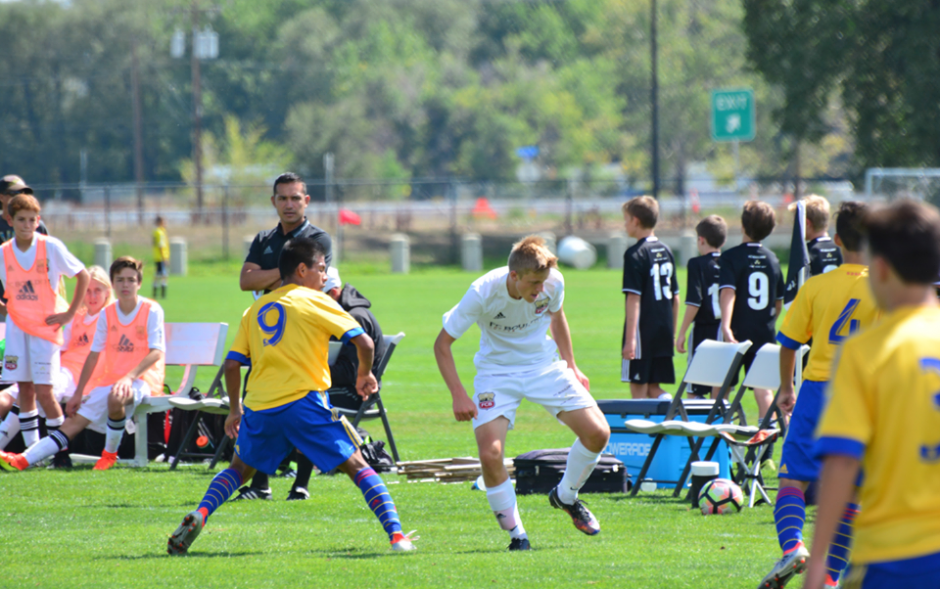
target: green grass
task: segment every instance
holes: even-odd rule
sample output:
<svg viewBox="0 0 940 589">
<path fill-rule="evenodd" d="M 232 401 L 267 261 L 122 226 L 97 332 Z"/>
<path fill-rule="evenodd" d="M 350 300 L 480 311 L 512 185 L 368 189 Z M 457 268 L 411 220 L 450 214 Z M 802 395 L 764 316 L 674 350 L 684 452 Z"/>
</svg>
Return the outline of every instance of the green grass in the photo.
<svg viewBox="0 0 940 589">
<path fill-rule="evenodd" d="M 284 502 L 291 481 L 273 478 L 274 501 L 225 504 L 212 518 L 188 558 L 168 558 L 164 553 L 166 537 L 200 500 L 212 475 L 203 465 L 184 466 L 174 473 L 156 464 L 140 471 L 121 467 L 101 474 L 82 467 L 69 472 L 34 470 L 15 475 L 0 473 L 0 529 L 5 539 L 0 556 L 0 588 L 41 587 L 284 587 L 348 585 L 366 587 L 647 587 L 729 588 L 755 586 L 778 555 L 771 509 L 765 505 L 733 516 L 703 518 L 663 490 L 633 499 L 617 495 L 586 496 L 604 530 L 590 539 L 574 529 L 566 515 L 549 507 L 545 496 L 520 497 L 520 509 L 535 550 L 526 554 L 507 554 L 508 536 L 496 526 L 483 493 L 470 490 L 470 483 L 449 485 L 409 482 L 387 474 L 406 531 L 418 527 L 421 537 L 418 554 L 391 555 L 381 529 L 354 486 L 343 477 L 315 477 L 309 502 Z M 450 399 L 431 354 L 443 313 L 459 300 L 474 276 L 451 269 L 422 269 L 407 276 L 374 273 L 372 267 L 345 267 L 343 277 L 369 297 L 386 334 L 407 333 L 388 370 L 383 391 L 403 460 L 475 455 L 471 426 L 453 421 Z M 619 381 L 623 302 L 617 271 L 566 271 L 566 311 L 572 331 L 576 358 L 596 398 L 629 398 L 628 387 Z M 237 266 L 219 263 L 194 266 L 189 278 L 172 277 L 169 298 L 163 302 L 168 321 L 227 321 L 230 325 L 229 342 L 250 296 L 237 290 Z M 508 457 L 531 449 L 569 446 L 574 436 L 536 405 L 523 404 L 507 444 Z M 470 390 L 479 331 L 474 328 L 454 345 L 459 373 Z M 196 383 L 205 391 L 214 373 L 206 369 Z M 384 437 L 379 421 L 363 424 L 378 438 Z M 684 372 L 685 358 L 676 357 L 677 376 Z M 753 398 L 746 405 L 753 415 Z"/>
</svg>

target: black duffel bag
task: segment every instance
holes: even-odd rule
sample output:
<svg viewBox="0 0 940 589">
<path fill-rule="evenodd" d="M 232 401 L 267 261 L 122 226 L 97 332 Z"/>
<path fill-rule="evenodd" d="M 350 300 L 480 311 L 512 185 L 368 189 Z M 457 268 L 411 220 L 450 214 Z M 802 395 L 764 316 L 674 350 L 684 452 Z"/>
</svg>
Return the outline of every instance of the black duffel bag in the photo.
<svg viewBox="0 0 940 589">
<path fill-rule="evenodd" d="M 565 470 L 570 447 L 560 449 L 547 449 L 531 451 L 514 458 L 516 485 L 516 493 L 521 495 L 534 494 L 547 494 L 560 483 Z M 632 485 L 624 463 L 612 455 L 602 454 L 600 461 L 584 486 L 580 489 L 579 493 L 626 493 Z"/>
</svg>

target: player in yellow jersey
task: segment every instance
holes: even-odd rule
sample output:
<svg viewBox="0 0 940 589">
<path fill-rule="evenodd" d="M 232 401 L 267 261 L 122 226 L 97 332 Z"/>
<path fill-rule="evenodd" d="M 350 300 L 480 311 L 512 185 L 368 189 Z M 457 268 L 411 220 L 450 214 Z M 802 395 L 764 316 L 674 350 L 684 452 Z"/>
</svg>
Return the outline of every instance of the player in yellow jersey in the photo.
<svg viewBox="0 0 940 589">
<path fill-rule="evenodd" d="M 168 266 L 170 259 L 170 252 L 166 228 L 166 223 L 165 218 L 161 216 L 157 216 L 155 222 L 156 226 L 152 234 L 152 241 L 155 266 L 155 276 L 153 284 L 153 298 L 156 300 L 159 286 L 161 294 L 161 297 L 165 299 L 168 279 Z"/>
<path fill-rule="evenodd" d="M 781 347 L 780 364 L 781 386 L 777 402 L 782 410 L 792 414 L 790 425 L 783 447 L 779 475 L 779 490 L 774 514 L 778 537 L 783 556 L 761 583 L 761 589 L 784 587 L 792 577 L 804 571 L 809 554 L 802 536 L 806 510 L 805 490 L 818 477 L 820 462 L 813 456 L 814 434 L 823 409 L 824 391 L 830 377 L 830 369 L 838 347 L 849 334 L 872 324 L 877 316 L 877 309 L 869 290 L 862 250 L 862 222 L 867 209 L 862 203 L 846 201 L 841 204 L 837 217 L 835 242 L 841 249 L 844 262 L 833 271 L 811 277 L 798 292 L 777 336 Z M 838 542 L 830 546 L 828 586 L 835 587 L 847 561 L 852 521 L 858 509 L 854 502 L 846 508 Z M 812 339 L 809 359 L 798 399 L 793 387 L 793 379 L 798 350 Z"/>
<path fill-rule="evenodd" d="M 806 587 L 817 589 L 823 586 L 826 569 L 821 550 L 834 540 L 843 508 L 850 499 L 860 469 L 865 473 L 859 499 L 864 507 L 855 524 L 855 537 L 850 568 L 845 574 L 843 589 L 917 588 L 940 589 L 940 389 L 940 308 L 933 286 L 940 269 L 940 212 L 924 203 L 902 201 L 866 215 L 870 291 L 884 314 L 878 324 L 845 342 L 834 370 L 828 404 L 819 427 L 815 454 L 823 459 L 813 549 Z"/>
<path fill-rule="evenodd" d="M 286 243 L 279 257 L 279 269 L 283 285 L 260 298 L 244 315 L 225 363 L 225 378 L 231 409 L 225 425 L 226 434 L 236 439 L 235 456 L 230 466 L 214 478 L 197 509 L 188 514 L 168 542 L 169 554 L 185 554 L 211 514 L 258 470 L 272 475 L 283 458 L 295 448 L 311 459 L 323 473 L 338 469 L 348 475 L 360 488 L 368 504 L 382 524 L 391 542 L 392 549 L 398 551 L 415 550 L 409 535 L 403 534 L 395 505 L 382 480 L 364 460 L 359 450 L 361 440 L 352 426 L 331 408 L 325 392 L 331 385 L 328 361 L 330 336 L 357 347 L 359 363 L 356 390 L 364 399 L 378 390 L 372 370 L 374 344 L 358 323 L 331 298 L 320 291 L 327 277 L 323 246 L 308 238 L 296 238 Z M 240 399 L 241 369 L 244 364 L 253 367 L 247 383 L 243 412 Z"/>
</svg>

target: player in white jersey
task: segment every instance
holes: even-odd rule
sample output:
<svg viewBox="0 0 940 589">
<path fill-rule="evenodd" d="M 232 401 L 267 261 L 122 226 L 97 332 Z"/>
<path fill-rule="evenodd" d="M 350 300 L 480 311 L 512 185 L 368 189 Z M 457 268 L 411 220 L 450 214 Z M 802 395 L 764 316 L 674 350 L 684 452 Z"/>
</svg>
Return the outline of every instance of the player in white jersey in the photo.
<svg viewBox="0 0 940 589">
<path fill-rule="evenodd" d="M 475 281 L 459 303 L 444 315 L 443 326 L 434 346 L 438 366 L 453 398 L 453 412 L 458 422 L 472 420 L 489 503 L 501 527 L 511 534 L 510 550 L 528 550 L 530 545 L 519 515 L 514 489 L 504 466 L 504 449 L 507 432 L 513 428 L 516 411 L 524 398 L 542 406 L 578 436 L 571 448 L 563 481 L 548 495 L 551 506 L 567 511 L 578 529 L 591 536 L 601 531 L 597 520 L 578 498 L 578 493 L 595 467 L 610 436 L 609 426 L 589 391 L 589 381 L 576 366 L 568 324 L 563 311 L 564 280 L 557 268 L 557 259 L 545 246 L 541 238 L 530 236 L 514 245 L 507 266 L 491 271 Z M 472 399 L 468 395 L 458 375 L 452 352 L 452 343 L 475 323 L 481 328 L 480 350 L 473 359 L 477 370 Z"/>
</svg>

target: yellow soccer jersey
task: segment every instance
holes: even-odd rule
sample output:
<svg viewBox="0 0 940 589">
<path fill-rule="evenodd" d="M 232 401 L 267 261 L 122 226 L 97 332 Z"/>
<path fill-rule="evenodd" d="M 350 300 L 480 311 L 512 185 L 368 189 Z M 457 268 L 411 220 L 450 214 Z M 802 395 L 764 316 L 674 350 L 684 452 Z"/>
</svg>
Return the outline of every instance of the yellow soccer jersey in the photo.
<svg viewBox="0 0 940 589">
<path fill-rule="evenodd" d="M 166 230 L 162 227 L 158 227 L 154 229 L 152 236 L 153 250 L 155 262 L 165 262 L 169 260 L 170 255 L 169 245 Z"/>
<path fill-rule="evenodd" d="M 246 388 L 245 406 L 255 411 L 273 408 L 298 400 L 312 391 L 326 391 L 331 384 L 328 356 L 330 336 L 334 336 L 345 343 L 364 332 L 360 325 L 327 294 L 296 285 L 285 285 L 261 297 L 244 314 L 231 349 L 227 357 L 251 366 L 251 373 Z"/>
<path fill-rule="evenodd" d="M 812 339 L 808 365 L 803 375 L 804 379 L 822 382 L 829 381 L 831 374 L 831 367 L 838 347 L 847 336 L 861 328 L 866 328 L 873 324 L 879 315 L 868 284 L 868 268 L 862 265 L 842 264 L 833 271 L 810 278 L 799 291 L 785 317 L 776 340 L 784 347 L 797 350 Z"/>
<path fill-rule="evenodd" d="M 878 325 L 847 341 L 841 352 L 829 393 L 829 403 L 817 431 L 816 455 L 847 455 L 861 459 L 864 476 L 860 499 L 861 510 L 856 522 L 852 561 L 860 564 L 907 559 L 940 552 L 940 390 L 940 307 L 907 307 L 886 315 Z"/>
</svg>

